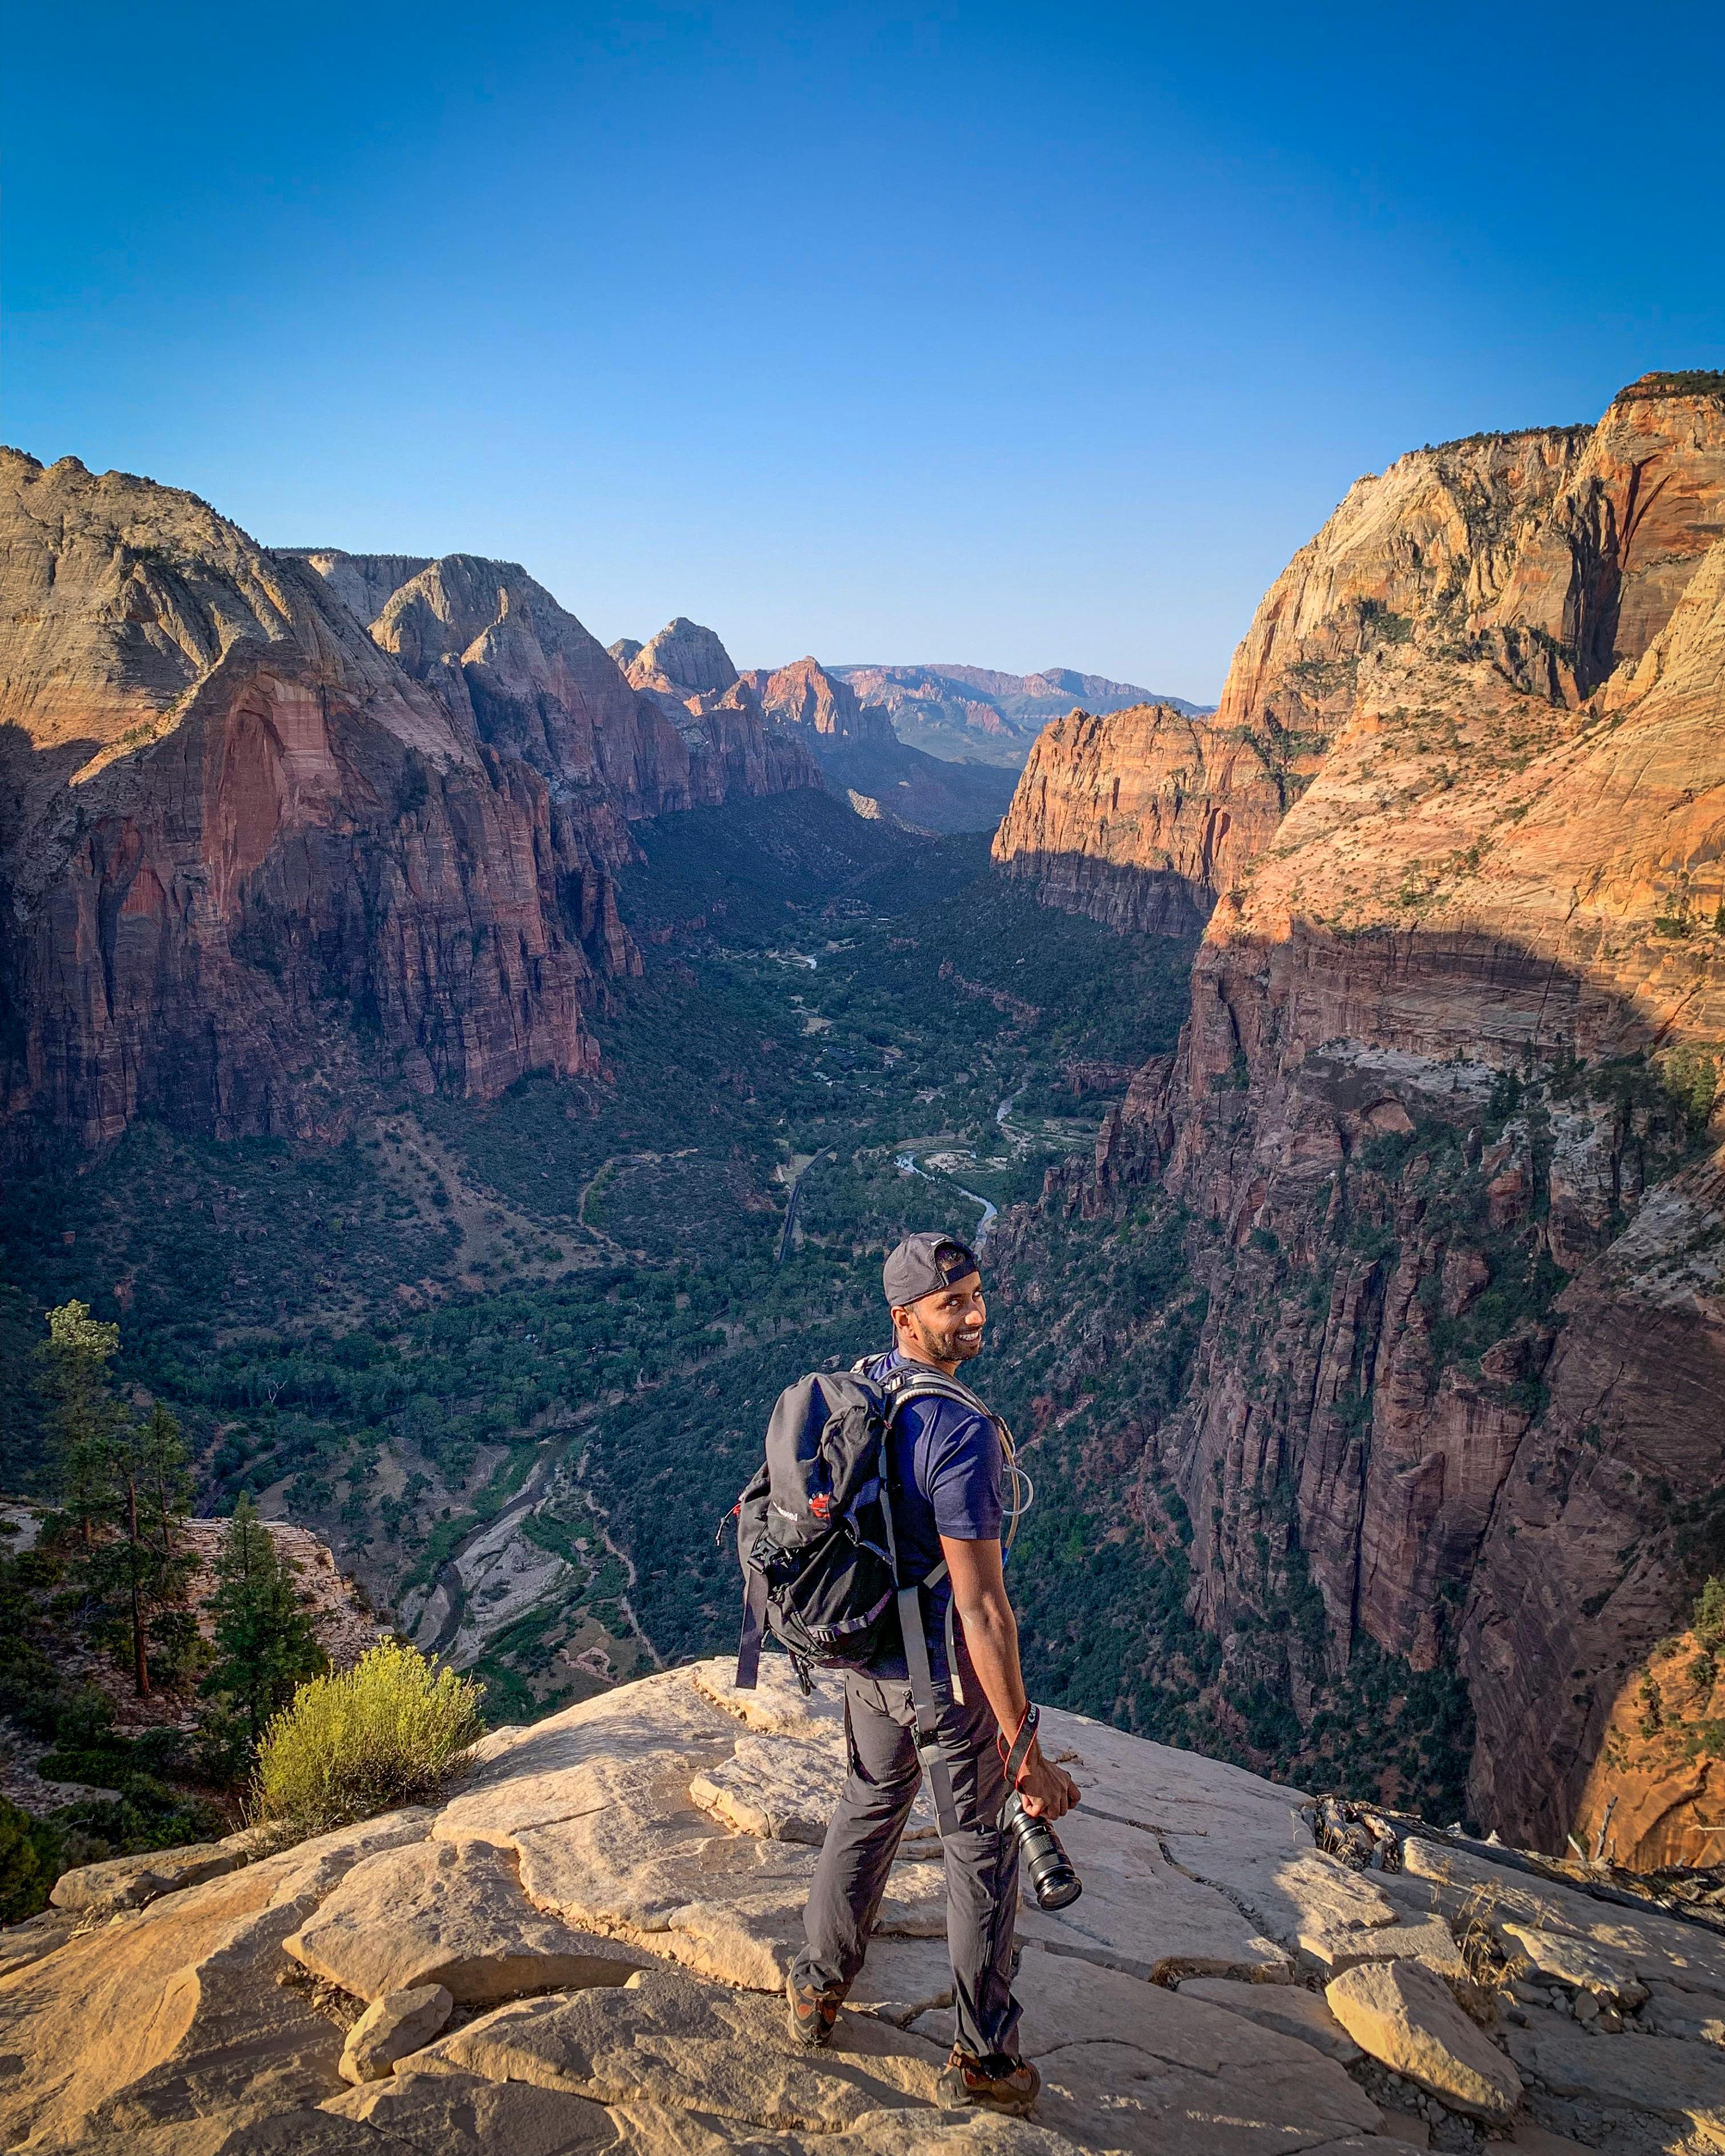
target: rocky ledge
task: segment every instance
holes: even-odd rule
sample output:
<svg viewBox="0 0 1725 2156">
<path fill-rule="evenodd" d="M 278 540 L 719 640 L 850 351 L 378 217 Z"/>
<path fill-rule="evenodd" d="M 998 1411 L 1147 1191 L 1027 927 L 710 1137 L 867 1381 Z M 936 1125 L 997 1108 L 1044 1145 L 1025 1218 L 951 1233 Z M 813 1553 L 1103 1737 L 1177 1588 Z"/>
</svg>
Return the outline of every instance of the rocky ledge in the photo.
<svg viewBox="0 0 1725 2156">
<path fill-rule="evenodd" d="M 65 1876 L 49 1914 L 0 1934 L 0 2132 L 11 2148 L 190 2156 L 275 2150 L 311 2156 L 753 2150 L 911 2156 L 925 2150 L 1301 2152 L 1323 2156 L 1391 2145 L 1684 2150 L 1725 2147 L 1725 1938 L 1707 1927 L 1596 1896 L 1480 1845 L 1348 1825 L 1338 1812 L 1242 1771 L 1051 1711 L 1044 1728 L 1086 1790 L 1065 1835 L 1086 1891 L 1069 1911 L 1019 1914 L 1024 2041 L 1045 2082 L 1034 2122 L 938 2112 L 933 2089 L 951 2032 L 942 1876 L 932 1818 L 913 1815 L 868 1960 L 828 2053 L 802 2054 L 785 2035 L 778 1989 L 844 1758 L 835 1691 L 803 1699 L 780 1666 L 741 1697 L 717 1662 L 660 1674 L 488 1739 L 451 1799 L 266 1854 L 254 1838 Z"/>
</svg>

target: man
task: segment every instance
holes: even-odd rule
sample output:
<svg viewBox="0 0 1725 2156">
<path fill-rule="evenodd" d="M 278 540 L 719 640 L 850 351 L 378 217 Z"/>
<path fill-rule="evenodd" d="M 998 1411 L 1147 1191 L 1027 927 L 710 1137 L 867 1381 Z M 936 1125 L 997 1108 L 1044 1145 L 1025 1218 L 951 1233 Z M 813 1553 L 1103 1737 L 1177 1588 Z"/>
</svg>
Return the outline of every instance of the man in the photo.
<svg viewBox="0 0 1725 2156">
<path fill-rule="evenodd" d="M 1019 2008 L 1009 1990 L 1017 1893 L 1017 1846 L 999 1818 L 1009 1789 L 1004 1763 L 1016 1751 L 1016 1784 L 1030 1814 L 1056 1820 L 1079 1799 L 1077 1788 L 1024 1732 L 1029 1709 L 1003 1568 L 1003 1450 L 999 1429 L 984 1412 L 951 1398 L 922 1398 L 902 1405 L 892 1423 L 886 1462 L 901 1585 L 922 1580 L 945 1560 L 946 1576 L 922 1594 L 941 1759 L 950 1779 L 958 1830 L 943 1835 L 957 2041 L 938 2084 L 942 2102 L 1025 2114 L 1040 2087 L 1037 2070 L 1017 2054 Z M 846 1676 L 847 1780 L 829 1828 L 805 1912 L 806 1943 L 787 1978 L 792 2032 L 805 2045 L 824 2044 L 860 1969 L 903 1829 L 920 1785 L 915 1709 L 904 1648 L 896 1643 L 864 1672 Z M 882 1276 L 896 1344 L 870 1371 L 877 1378 L 917 1363 L 951 1378 L 980 1351 L 986 1313 L 977 1258 L 957 1239 L 925 1232 L 908 1237 L 887 1257 Z M 948 1600 L 958 1669 L 947 1667 Z"/>
</svg>

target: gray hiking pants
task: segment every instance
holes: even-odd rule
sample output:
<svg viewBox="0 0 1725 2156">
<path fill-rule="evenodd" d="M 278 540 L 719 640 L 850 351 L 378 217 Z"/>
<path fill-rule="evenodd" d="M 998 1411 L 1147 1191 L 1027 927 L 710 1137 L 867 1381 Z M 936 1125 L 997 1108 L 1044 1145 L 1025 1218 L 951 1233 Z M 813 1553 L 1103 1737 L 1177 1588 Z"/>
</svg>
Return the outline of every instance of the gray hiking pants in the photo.
<svg viewBox="0 0 1725 2156">
<path fill-rule="evenodd" d="M 909 1685 L 851 1673 L 845 1677 L 849 1775 L 829 1826 L 804 1915 L 807 1943 L 795 1962 L 799 1983 L 843 1994 L 864 1965 L 868 1939 L 922 1776 L 913 1741 L 915 1712 Z M 1019 2009 L 1010 1991 L 1010 1961 L 1014 1940 L 1018 1862 L 1016 1844 L 998 1820 L 1007 1792 L 992 1712 L 971 1683 L 972 1704 L 942 1703 L 938 1738 L 951 1776 L 960 1830 L 944 1842 L 949 1948 L 959 2046 L 976 2056 L 1015 2052 Z"/>
</svg>

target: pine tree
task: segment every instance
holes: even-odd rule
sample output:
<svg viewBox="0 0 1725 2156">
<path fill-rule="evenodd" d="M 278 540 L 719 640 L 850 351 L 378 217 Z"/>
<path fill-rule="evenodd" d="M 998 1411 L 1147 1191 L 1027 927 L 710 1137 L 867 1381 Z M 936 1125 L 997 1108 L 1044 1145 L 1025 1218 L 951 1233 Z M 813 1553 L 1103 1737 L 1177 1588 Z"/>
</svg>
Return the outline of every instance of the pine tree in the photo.
<svg viewBox="0 0 1725 2156">
<path fill-rule="evenodd" d="M 228 1703 L 242 1734 L 248 1758 L 271 1717 L 287 1703 L 300 1684 L 326 1669 L 326 1661 L 295 1592 L 293 1569 L 282 1560 L 249 1496 L 240 1497 L 216 1568 L 217 1590 L 204 1605 L 214 1616 L 216 1661 L 203 1686 L 206 1694 Z"/>
<path fill-rule="evenodd" d="M 191 1471 L 177 1418 L 158 1401 L 136 1435 L 139 1476 L 147 1491 L 152 1530 L 163 1559 L 173 1559 L 177 1554 L 177 1529 L 188 1515 L 193 1492 Z"/>
<path fill-rule="evenodd" d="M 116 1495 L 110 1455 L 123 1419 L 123 1410 L 115 1399 L 107 1367 L 120 1347 L 118 1325 L 94 1320 L 87 1304 L 74 1300 L 48 1312 L 49 1338 L 36 1352 L 45 1366 L 44 1384 L 54 1402 L 49 1418 L 59 1488 L 59 1532 L 74 1537 L 86 1551 L 92 1548 L 100 1529 L 112 1524 Z"/>
<path fill-rule="evenodd" d="M 185 1624 L 174 1625 L 195 1560 L 176 1553 L 176 1533 L 189 1507 L 192 1482 L 177 1420 L 159 1402 L 141 1422 L 131 1422 L 114 1395 L 107 1367 L 120 1347 L 118 1325 L 94 1320 L 87 1306 L 74 1300 L 49 1313 L 49 1339 L 39 1351 L 46 1365 L 62 1500 L 56 1537 L 70 1543 L 73 1579 L 95 1604 L 97 1626 L 128 1646 L 136 1691 L 141 1698 L 151 1695 L 150 1643 L 152 1630 L 183 1653 Z"/>
<path fill-rule="evenodd" d="M 129 1634 L 135 1687 L 141 1698 L 151 1693 L 149 1647 L 152 1636 L 182 1655 L 187 1643 L 186 1592 L 196 1558 L 176 1552 L 177 1532 L 187 1514 L 192 1482 L 177 1419 L 159 1401 L 145 1419 L 118 1432 L 104 1449 L 105 1472 L 112 1493 L 108 1503 L 117 1532 L 93 1548 L 82 1568 L 98 1597 L 109 1609 L 124 1611 L 123 1624 Z"/>
</svg>

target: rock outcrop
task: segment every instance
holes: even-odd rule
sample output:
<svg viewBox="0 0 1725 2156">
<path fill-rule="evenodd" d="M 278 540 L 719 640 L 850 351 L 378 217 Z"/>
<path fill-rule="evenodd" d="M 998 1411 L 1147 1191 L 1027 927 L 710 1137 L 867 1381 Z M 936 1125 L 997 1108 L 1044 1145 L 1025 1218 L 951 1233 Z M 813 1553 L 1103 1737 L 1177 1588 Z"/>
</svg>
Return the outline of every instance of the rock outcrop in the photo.
<svg viewBox="0 0 1725 2156">
<path fill-rule="evenodd" d="M 769 1814 L 824 1825 L 845 1770 L 836 1688 L 803 1700 L 775 1656 L 757 1694 L 736 1695 L 722 1664 L 665 1672 L 484 1741 L 475 1772 L 439 1808 L 404 1811 L 271 1855 L 236 1844 L 229 1868 L 87 1928 L 55 1915 L 0 1936 L 0 2114 L 10 2146 L 48 2152 L 311 2149 L 325 2152 L 759 2151 L 919 2156 L 925 2151 L 1320 2152 L 1472 2144 L 1462 2121 L 1481 2114 L 1547 2150 L 1535 2121 L 1604 2149 L 1672 2151 L 1725 2132 L 1725 2057 L 1702 2027 L 1725 1997 L 1725 1941 L 1709 1928 L 1613 1903 L 1501 1851 L 1386 1835 L 1367 1874 L 1314 1845 L 1309 1802 L 1248 1774 L 1050 1710 L 1043 1730 L 1086 1792 L 1063 1830 L 1086 1892 L 1064 1912 L 1019 1912 L 1023 2042 L 1045 2082 L 1032 2122 L 938 2111 L 933 2088 L 952 2025 L 942 1879 L 929 1817 L 919 1805 L 831 2049 L 811 2054 L 790 2041 L 780 1993 L 816 1851 L 768 1831 Z M 1537 1985 L 1519 1977 L 1530 1911 L 1558 1944 Z M 1605 2022 L 1587 1973 L 1604 1957 L 1634 1972 Z M 724 1786 L 780 1792 L 743 1828 L 711 1795 Z M 1310 1941 L 1347 1947 L 1348 1974 L 1331 1979 L 1327 2008 Z M 1461 1933 L 1486 1988 L 1450 1974 Z M 1408 1941 L 1441 1939 L 1444 1967 Z"/>
<path fill-rule="evenodd" d="M 1725 1725 L 1716 1637 L 1704 1640 L 1686 1628 L 1673 1638 L 1661 1640 L 1615 1699 L 1584 1788 L 1573 1830 L 1576 1841 L 1590 1854 L 1637 1871 L 1717 1866 L 1725 1856 Z"/>
<path fill-rule="evenodd" d="M 881 705 L 865 705 L 848 681 L 828 671 L 811 655 L 776 670 L 756 669 L 744 676 L 760 698 L 763 710 L 776 723 L 802 728 L 829 741 L 847 742 L 855 747 L 890 750 L 900 745 L 890 717 Z"/>
<path fill-rule="evenodd" d="M 844 1760 L 837 1685 L 805 1698 L 771 1655 L 758 1692 L 738 1696 L 718 1661 L 653 1676 L 485 1742 L 473 1774 L 449 1799 L 268 1855 L 243 1836 L 94 1928 L 57 1913 L 0 1935 L 0 2116 L 12 2148 L 105 2149 L 544 2149 L 917 2156 L 923 2151 L 1317 2152 L 1474 2144 L 1466 2119 L 1484 2117 L 1521 2146 L 1675 2151 L 1725 2133 L 1725 2055 L 1705 2031 L 1725 2002 L 1725 1938 L 1476 1845 L 1382 1834 L 1376 1871 L 1358 1871 L 1313 1842 L 1313 1806 L 1298 1791 L 1050 1709 L 1043 1729 L 1086 1793 L 1062 1829 L 1086 1890 L 1068 1910 L 1018 1913 L 1022 2041 L 1045 2082 L 1030 2123 L 939 2111 L 933 2084 L 952 2034 L 942 1876 L 932 1817 L 918 1802 L 862 1969 L 827 2051 L 801 2051 L 786 2034 L 781 1984 Z M 720 1793 L 777 1792 L 746 1820 Z"/>
<path fill-rule="evenodd" d="M 331 1547 L 307 1528 L 273 1518 L 260 1522 L 293 1577 L 295 1592 L 312 1626 L 317 1642 L 336 1670 L 349 1669 L 384 1636 L 384 1629 L 370 1609 L 354 1577 L 340 1570 Z M 180 1549 L 197 1560 L 185 1591 L 187 1606 L 198 1612 L 217 1590 L 216 1563 L 233 1524 L 229 1518 L 187 1519 L 177 1528 Z M 213 1637 L 213 1620 L 205 1612 L 199 1622 Z"/>
<path fill-rule="evenodd" d="M 581 1017 L 605 978 L 637 963 L 617 917 L 611 877 L 630 853 L 629 817 L 814 782 L 806 757 L 753 723 L 685 737 L 578 625 L 513 564 L 264 551 L 195 497 L 136 478 L 0 452 L 0 896 L 8 922 L 0 958 L 0 1094 L 9 1143 L 50 1130 L 100 1145 L 142 1113 L 219 1135 L 339 1131 L 367 1083 L 391 1082 L 490 1097 L 528 1070 L 581 1071 L 593 1055 Z"/>
<path fill-rule="evenodd" d="M 691 696 L 721 696 L 735 685 L 740 677 L 716 632 L 683 617 L 676 617 L 637 652 L 629 663 L 629 678 L 638 689 L 680 702 Z"/>
<path fill-rule="evenodd" d="M 1053 729 L 1027 770 L 998 849 L 1059 901 L 1144 926 L 1147 890 L 1214 893 L 1179 1055 L 1142 1071 L 1070 1203 L 1106 1212 L 1158 1187 L 1194 1221 L 1186 1252 L 1209 1298 L 1186 1404 L 1143 1431 L 1143 1504 L 1153 1536 L 1171 1532 L 1170 1492 L 1190 1520 L 1191 1610 L 1227 1644 L 1218 1698 L 1266 1686 L 1306 1718 L 1364 1643 L 1414 1673 L 1460 1674 L 1478 1728 L 1469 1785 L 1475 1815 L 1517 1840 L 1561 1850 L 1619 1691 L 1692 1592 L 1712 1533 L 1725 1363 L 1725 1180 L 1703 1137 L 1725 1049 L 1725 382 L 1651 377 L 1619 397 L 1598 427 L 1483 438 L 1414 454 L 1356 488 L 1260 605 L 1213 721 L 1142 713 Z M 1224 851 L 1196 844 L 1228 816 Z"/>
<path fill-rule="evenodd" d="M 769 673 L 762 669 L 744 677 L 759 693 L 764 711 L 774 722 L 803 731 L 831 787 L 846 794 L 860 814 L 870 814 L 869 806 L 909 828 L 935 832 L 989 829 L 998 824 L 1011 798 L 1011 783 L 999 768 L 978 763 L 946 762 L 901 742 L 884 706 L 862 702 L 850 682 L 809 657 Z"/>
</svg>

